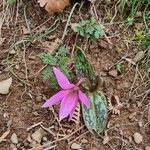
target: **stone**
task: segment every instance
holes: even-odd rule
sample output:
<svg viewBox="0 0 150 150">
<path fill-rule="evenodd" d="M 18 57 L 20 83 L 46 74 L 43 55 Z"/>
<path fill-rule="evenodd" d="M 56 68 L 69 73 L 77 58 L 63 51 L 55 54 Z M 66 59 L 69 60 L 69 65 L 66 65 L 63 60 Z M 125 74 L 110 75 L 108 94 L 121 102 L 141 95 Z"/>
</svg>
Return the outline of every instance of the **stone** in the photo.
<svg viewBox="0 0 150 150">
<path fill-rule="evenodd" d="M 43 137 L 43 141 L 45 142 L 49 141 L 47 139 L 47 137 Z"/>
<path fill-rule="evenodd" d="M 38 116 L 39 115 L 37 111 L 33 112 L 34 117 L 35 116 Z"/>
<path fill-rule="evenodd" d="M 139 127 L 142 127 L 143 125 L 143 121 L 141 119 L 138 123 Z"/>
<path fill-rule="evenodd" d="M 42 139 L 46 133 L 42 128 L 40 128 L 34 132 L 31 136 L 33 140 L 38 141 L 36 142 L 41 143 Z"/>
<path fill-rule="evenodd" d="M 9 121 L 8 119 L 7 126 L 9 128 L 10 128 L 13 122 L 11 118 Z"/>
<path fill-rule="evenodd" d="M 42 98 L 42 96 L 41 95 L 37 95 L 36 97 L 36 101 L 39 102 L 41 102 Z"/>
<path fill-rule="evenodd" d="M 12 143 L 11 142 L 10 149 L 11 150 L 17 150 L 16 146 Z"/>
<path fill-rule="evenodd" d="M 145 54 L 144 51 L 139 51 L 135 56 L 133 60 L 134 60 L 135 64 L 136 63 L 142 60 Z"/>
<path fill-rule="evenodd" d="M 84 138 L 81 140 L 81 143 L 85 144 L 88 143 L 88 140 Z"/>
<path fill-rule="evenodd" d="M 9 93 L 9 89 L 12 83 L 12 78 L 9 78 L 9 79 L 1 81 L 0 84 L 0 94 L 8 94 Z"/>
<path fill-rule="evenodd" d="M 11 140 L 13 144 L 18 144 L 18 138 L 16 134 L 14 132 L 11 137 Z"/>
<path fill-rule="evenodd" d="M 134 112 L 129 115 L 129 119 L 133 119 L 136 115 L 138 113 Z"/>
<path fill-rule="evenodd" d="M 145 149 L 146 150 L 150 150 L 150 146 L 146 146 Z"/>
<path fill-rule="evenodd" d="M 134 140 L 136 144 L 140 144 L 142 142 L 143 138 L 141 134 L 137 132 L 135 132 L 133 136 Z"/>
<path fill-rule="evenodd" d="M 81 149 L 81 145 L 80 145 L 77 143 L 72 143 L 71 148 L 72 149 L 77 150 Z"/>
<path fill-rule="evenodd" d="M 116 70 L 112 70 L 108 72 L 109 75 L 113 77 L 117 77 L 117 75 L 118 75 Z"/>
<path fill-rule="evenodd" d="M 9 52 L 9 54 L 13 54 L 12 55 L 16 53 L 16 50 L 15 49 L 11 49 Z"/>
</svg>

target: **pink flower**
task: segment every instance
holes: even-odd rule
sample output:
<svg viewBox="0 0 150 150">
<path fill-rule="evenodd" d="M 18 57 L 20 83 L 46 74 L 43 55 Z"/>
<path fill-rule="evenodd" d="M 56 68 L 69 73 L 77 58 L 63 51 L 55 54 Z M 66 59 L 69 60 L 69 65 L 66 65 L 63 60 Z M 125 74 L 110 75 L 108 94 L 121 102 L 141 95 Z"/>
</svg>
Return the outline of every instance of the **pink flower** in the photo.
<svg viewBox="0 0 150 150">
<path fill-rule="evenodd" d="M 54 95 L 44 103 L 43 107 L 48 107 L 52 106 L 57 103 L 61 101 L 60 109 L 59 113 L 59 117 L 61 121 L 63 119 L 68 116 L 71 120 L 74 111 L 77 105 L 80 100 L 88 109 L 90 106 L 90 102 L 86 95 L 80 90 L 79 85 L 83 80 L 82 81 L 80 80 L 76 85 L 71 83 L 70 82 L 66 76 L 59 70 L 57 68 L 53 67 L 53 70 L 56 77 L 58 83 L 62 89 L 62 90 L 57 93 Z"/>
</svg>

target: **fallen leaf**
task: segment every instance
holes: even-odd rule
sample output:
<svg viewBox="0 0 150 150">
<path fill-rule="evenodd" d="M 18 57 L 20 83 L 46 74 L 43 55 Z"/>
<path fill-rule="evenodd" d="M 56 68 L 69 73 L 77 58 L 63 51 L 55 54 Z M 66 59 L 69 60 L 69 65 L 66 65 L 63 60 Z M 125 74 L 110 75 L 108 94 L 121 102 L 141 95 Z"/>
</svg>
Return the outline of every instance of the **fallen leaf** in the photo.
<svg viewBox="0 0 150 150">
<path fill-rule="evenodd" d="M 118 95 L 113 95 L 115 96 L 111 96 L 110 100 L 109 98 L 108 101 L 109 110 L 112 111 L 112 114 L 116 114 L 120 115 L 120 110 L 123 106 L 123 105 L 120 101 Z M 115 104 L 114 105 L 112 101 L 113 97 L 114 99 Z"/>
<path fill-rule="evenodd" d="M 125 60 L 133 65 L 136 65 L 134 61 L 132 59 L 128 58 L 124 58 L 124 60 Z"/>
<path fill-rule="evenodd" d="M 28 34 L 30 33 L 28 29 L 24 26 L 20 26 L 20 30 L 23 35 Z"/>
<path fill-rule="evenodd" d="M 69 0 L 57 0 L 59 1 L 55 0 L 38 0 L 38 2 L 42 8 L 43 6 L 47 12 L 51 14 L 55 13 L 56 12 L 63 12 L 64 8 L 69 5 Z"/>
<path fill-rule="evenodd" d="M 8 131 L 4 132 L 0 138 L 0 143 L 3 141 L 5 141 L 3 140 L 7 137 L 10 132 L 10 130 L 6 130 Z"/>
<path fill-rule="evenodd" d="M 9 78 L 9 79 L 1 81 L 0 84 L 0 94 L 8 94 L 10 86 L 11 86 L 12 82 L 12 78 Z"/>
<path fill-rule="evenodd" d="M 109 137 L 107 133 L 107 131 L 105 131 L 103 139 L 103 144 L 106 145 L 109 141 L 110 138 Z"/>
<path fill-rule="evenodd" d="M 77 130 L 80 126 L 80 120 L 81 114 L 80 113 L 81 107 L 79 103 L 76 108 L 70 121 L 73 121 L 75 124 Z"/>
<path fill-rule="evenodd" d="M 58 49 L 58 48 L 60 44 L 60 39 L 58 38 L 56 38 L 54 42 L 51 42 L 51 43 L 47 41 L 43 42 L 41 42 L 44 48 L 45 48 L 50 52 L 48 53 L 52 53 L 54 50 Z"/>
<path fill-rule="evenodd" d="M 142 60 L 143 59 L 145 54 L 144 51 L 139 51 L 135 56 L 133 60 L 134 60 L 135 64 L 136 63 Z"/>
<path fill-rule="evenodd" d="M 135 28 L 138 29 L 142 29 L 144 26 L 144 24 L 142 23 L 135 23 Z"/>
</svg>

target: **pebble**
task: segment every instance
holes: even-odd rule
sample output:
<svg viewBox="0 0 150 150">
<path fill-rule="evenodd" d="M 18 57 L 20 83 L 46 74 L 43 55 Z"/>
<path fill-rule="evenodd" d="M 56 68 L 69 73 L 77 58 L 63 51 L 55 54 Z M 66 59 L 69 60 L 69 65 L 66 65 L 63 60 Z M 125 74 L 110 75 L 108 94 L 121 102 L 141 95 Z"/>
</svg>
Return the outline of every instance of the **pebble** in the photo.
<svg viewBox="0 0 150 150">
<path fill-rule="evenodd" d="M 42 139 L 46 133 L 42 128 L 40 128 L 34 132 L 31 136 L 33 140 L 38 141 L 36 142 L 41 143 Z"/>
<path fill-rule="evenodd" d="M 145 149 L 146 150 L 150 150 L 150 146 L 146 146 Z"/>
<path fill-rule="evenodd" d="M 14 132 L 11 137 L 11 139 L 12 143 L 17 144 L 18 142 L 18 138 L 16 134 Z"/>
<path fill-rule="evenodd" d="M 12 55 L 16 53 L 15 49 L 11 49 L 9 52 L 9 54 L 13 54 Z"/>
<path fill-rule="evenodd" d="M 134 140 L 136 144 L 140 144 L 142 142 L 143 138 L 141 134 L 137 132 L 135 132 L 133 136 L 134 138 Z"/>
<path fill-rule="evenodd" d="M 47 137 L 43 137 L 43 141 L 45 142 L 49 141 L 47 139 Z"/>
<path fill-rule="evenodd" d="M 33 112 L 34 117 L 35 116 L 38 116 L 39 115 L 37 111 Z"/>
<path fill-rule="evenodd" d="M 71 128 L 70 130 L 69 128 L 67 131 L 67 134 L 71 134 L 72 132 Z"/>
<path fill-rule="evenodd" d="M 81 143 L 85 144 L 88 143 L 88 140 L 84 138 L 81 140 Z"/>
<path fill-rule="evenodd" d="M 142 127 L 143 126 L 143 122 L 140 120 L 138 123 L 139 127 Z"/>
<path fill-rule="evenodd" d="M 133 60 L 134 60 L 135 64 L 136 63 L 143 59 L 144 55 L 145 55 L 144 51 L 139 51 L 135 56 Z"/>
<path fill-rule="evenodd" d="M 8 119 L 7 126 L 9 128 L 10 128 L 13 122 L 11 118 L 9 121 Z"/>
<path fill-rule="evenodd" d="M 11 150 L 17 150 L 16 146 L 12 143 L 11 142 L 10 149 Z"/>
<path fill-rule="evenodd" d="M 77 143 L 72 143 L 71 148 L 72 149 L 77 150 L 81 149 L 81 145 L 80 145 Z"/>
<path fill-rule="evenodd" d="M 138 113 L 134 112 L 129 115 L 129 119 L 133 119 L 136 115 Z"/>
<path fill-rule="evenodd" d="M 39 102 L 41 102 L 42 98 L 42 96 L 41 95 L 37 95 L 36 97 L 36 101 Z"/>
<path fill-rule="evenodd" d="M 15 65 L 15 69 L 19 70 L 20 66 L 19 65 Z"/>
<path fill-rule="evenodd" d="M 117 77 L 117 71 L 116 70 L 112 70 L 108 72 L 109 75 L 113 77 Z"/>
</svg>

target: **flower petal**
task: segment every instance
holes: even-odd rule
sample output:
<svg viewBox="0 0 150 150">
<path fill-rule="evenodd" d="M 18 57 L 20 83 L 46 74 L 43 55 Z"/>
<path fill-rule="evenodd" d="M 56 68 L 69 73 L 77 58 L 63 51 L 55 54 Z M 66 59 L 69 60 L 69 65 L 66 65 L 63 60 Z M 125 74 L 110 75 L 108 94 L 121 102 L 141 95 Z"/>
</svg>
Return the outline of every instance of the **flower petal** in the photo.
<svg viewBox="0 0 150 150">
<path fill-rule="evenodd" d="M 45 107 L 43 108 L 48 107 L 49 107 L 53 105 L 63 99 L 63 97 L 65 97 L 68 93 L 70 91 L 66 90 L 61 90 L 63 91 L 60 91 L 54 95 L 49 99 L 46 101 L 42 107 Z"/>
<path fill-rule="evenodd" d="M 71 84 L 66 76 L 59 70 L 55 67 L 53 67 L 53 70 L 58 82 L 58 83 L 62 89 L 69 89 L 74 87 L 74 84 Z"/>
<path fill-rule="evenodd" d="M 70 92 L 70 93 L 66 95 L 66 98 L 65 96 L 61 102 L 60 111 L 59 112 L 59 116 L 60 120 L 61 120 L 66 117 L 73 111 L 74 107 L 76 107 L 78 99 L 78 95 L 77 92 Z"/>
<path fill-rule="evenodd" d="M 81 102 L 85 105 L 86 105 L 87 108 L 91 107 L 90 106 L 90 102 L 87 96 L 80 90 L 78 91 L 79 93 L 79 98 Z"/>
</svg>

